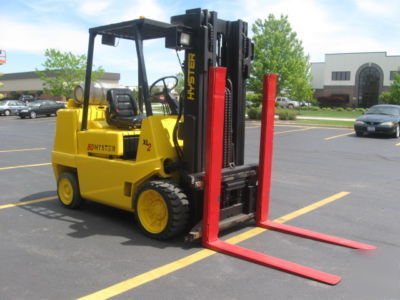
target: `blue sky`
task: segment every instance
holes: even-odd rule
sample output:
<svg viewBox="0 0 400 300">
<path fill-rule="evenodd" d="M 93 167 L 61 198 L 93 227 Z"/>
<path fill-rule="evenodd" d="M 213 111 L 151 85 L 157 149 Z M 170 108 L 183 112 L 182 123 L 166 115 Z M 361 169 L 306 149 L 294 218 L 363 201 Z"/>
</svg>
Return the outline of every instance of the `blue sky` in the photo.
<svg viewBox="0 0 400 300">
<path fill-rule="evenodd" d="M 303 42 L 305 52 L 309 54 L 312 61 L 324 61 L 324 53 L 385 51 L 390 55 L 400 55 L 400 2 L 396 0 L 232 0 L 197 1 L 163 0 L 18 0 L 9 1 L 2 0 L 0 15 L 0 49 L 7 50 L 7 64 L 0 67 L 1 72 L 6 73 L 30 71 L 41 68 L 44 58 L 43 54 L 46 48 L 54 48 L 79 54 L 87 53 L 88 28 L 137 18 L 142 16 L 168 22 L 170 16 L 183 13 L 187 9 L 199 7 L 217 11 L 220 18 L 228 20 L 242 19 L 251 24 L 258 18 L 265 19 L 269 13 L 277 15 L 283 14 L 288 15 L 291 25 Z M 134 47 L 131 43 L 122 40 L 117 48 L 108 47 L 99 45 L 95 51 L 95 64 L 103 66 L 107 72 L 121 72 L 121 83 L 125 85 L 135 85 L 137 71 Z M 159 77 L 178 73 L 179 67 L 175 52 L 164 49 L 163 43 L 151 42 L 145 45 L 145 51 L 149 82 Z"/>
</svg>

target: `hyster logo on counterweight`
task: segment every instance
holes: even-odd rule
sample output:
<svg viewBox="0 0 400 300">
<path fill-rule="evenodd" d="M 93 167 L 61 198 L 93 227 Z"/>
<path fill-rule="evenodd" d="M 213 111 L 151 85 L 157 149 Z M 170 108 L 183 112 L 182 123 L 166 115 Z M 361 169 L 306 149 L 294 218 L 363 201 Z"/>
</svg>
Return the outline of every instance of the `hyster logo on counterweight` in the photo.
<svg viewBox="0 0 400 300">
<path fill-rule="evenodd" d="M 87 146 L 87 150 L 89 151 L 93 151 L 110 152 L 115 152 L 116 150 L 116 146 L 112 145 L 98 144 L 88 144 Z"/>
<path fill-rule="evenodd" d="M 187 99 L 190 100 L 195 100 L 195 66 L 196 68 L 195 54 L 193 53 L 189 53 L 188 58 L 188 65 L 187 84 Z"/>
</svg>

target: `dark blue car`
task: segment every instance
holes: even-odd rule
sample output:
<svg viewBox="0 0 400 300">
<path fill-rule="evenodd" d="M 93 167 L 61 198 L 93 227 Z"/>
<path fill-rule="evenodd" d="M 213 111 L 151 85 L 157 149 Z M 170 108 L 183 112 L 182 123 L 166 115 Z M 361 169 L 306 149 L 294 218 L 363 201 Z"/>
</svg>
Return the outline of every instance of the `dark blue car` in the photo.
<svg viewBox="0 0 400 300">
<path fill-rule="evenodd" d="M 400 105 L 394 105 L 382 104 L 373 106 L 362 116 L 356 119 L 354 126 L 355 131 L 357 136 L 363 136 L 367 134 L 380 134 L 390 136 L 394 138 L 399 138 L 400 134 L 400 130 L 399 126 L 400 122 Z"/>
</svg>

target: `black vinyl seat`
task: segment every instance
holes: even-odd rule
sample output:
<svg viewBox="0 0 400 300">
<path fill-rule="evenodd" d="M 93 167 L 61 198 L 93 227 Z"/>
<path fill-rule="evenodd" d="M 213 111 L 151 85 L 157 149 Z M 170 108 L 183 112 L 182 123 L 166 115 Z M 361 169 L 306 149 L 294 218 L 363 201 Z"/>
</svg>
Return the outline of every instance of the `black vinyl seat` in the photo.
<svg viewBox="0 0 400 300">
<path fill-rule="evenodd" d="M 123 89 L 115 88 L 107 91 L 107 100 L 109 105 L 106 111 L 106 119 L 109 125 L 113 125 L 119 128 L 124 129 L 140 128 L 142 120 L 146 117 L 143 115 L 139 114 L 139 110 L 136 102 L 133 97 L 132 92 L 128 89 Z"/>
</svg>

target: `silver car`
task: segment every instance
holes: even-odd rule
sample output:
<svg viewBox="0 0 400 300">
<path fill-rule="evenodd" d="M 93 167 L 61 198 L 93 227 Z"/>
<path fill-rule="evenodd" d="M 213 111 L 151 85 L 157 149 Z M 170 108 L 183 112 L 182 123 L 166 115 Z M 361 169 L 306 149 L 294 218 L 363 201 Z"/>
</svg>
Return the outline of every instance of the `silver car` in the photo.
<svg viewBox="0 0 400 300">
<path fill-rule="evenodd" d="M 278 97 L 277 96 L 276 101 L 280 107 L 293 109 L 294 108 L 298 108 L 300 107 L 300 103 L 298 101 L 292 100 L 286 97 Z"/>
<path fill-rule="evenodd" d="M 15 114 L 18 110 L 23 108 L 24 106 L 25 108 L 25 103 L 21 101 L 17 100 L 4 100 L 0 101 L 0 115 L 3 115 L 8 116 L 12 114 Z"/>
</svg>

